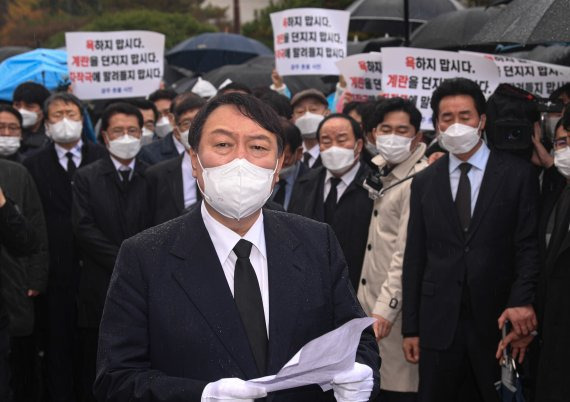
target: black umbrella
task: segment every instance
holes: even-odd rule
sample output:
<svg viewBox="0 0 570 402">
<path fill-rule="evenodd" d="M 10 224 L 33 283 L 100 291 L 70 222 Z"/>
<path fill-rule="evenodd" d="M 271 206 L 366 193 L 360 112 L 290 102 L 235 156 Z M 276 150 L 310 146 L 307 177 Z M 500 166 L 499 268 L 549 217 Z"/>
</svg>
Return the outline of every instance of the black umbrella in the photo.
<svg viewBox="0 0 570 402">
<path fill-rule="evenodd" d="M 346 9 L 351 13 L 349 31 L 358 31 L 375 33 L 381 35 L 400 36 L 404 36 L 404 4 L 405 0 L 357 0 Z M 454 0 L 409 0 L 409 19 L 412 32 L 421 25 L 427 21 L 441 14 L 452 11 L 465 8 L 458 1 Z"/>
<path fill-rule="evenodd" d="M 529 51 L 525 51 L 509 53 L 505 53 L 505 55 L 524 59 L 547 63 L 570 66 L 570 46 L 558 45 L 553 45 L 549 46 L 537 46 Z"/>
<path fill-rule="evenodd" d="M 207 33 L 193 37 L 182 42 L 175 46 L 166 54 L 166 58 L 169 64 L 185 68 L 189 70 L 201 73 L 210 71 L 221 66 L 232 64 L 240 64 L 259 55 L 273 55 L 272 51 L 260 42 L 241 35 L 226 33 Z"/>
<path fill-rule="evenodd" d="M 505 43 L 526 45 L 533 44 L 544 44 L 556 42 L 570 42 L 570 26 L 569 22 L 570 10 L 570 0 L 514 0 L 505 7 L 503 11 L 498 14 L 482 27 L 481 31 L 470 40 L 473 45 Z"/>
<path fill-rule="evenodd" d="M 436 49 L 458 49 L 466 46 L 474 35 L 478 33 L 482 26 L 495 15 L 500 12 L 500 8 L 496 7 L 477 7 L 449 12 L 436 17 L 415 30 L 411 38 L 411 42 L 410 46 L 419 48 Z"/>
<path fill-rule="evenodd" d="M 357 42 L 351 41 L 347 43 L 347 52 L 348 56 L 356 54 L 372 52 L 380 52 L 382 47 L 398 47 L 403 45 L 403 39 L 398 37 L 385 37 L 381 38 L 370 39 L 365 41 Z"/>
</svg>

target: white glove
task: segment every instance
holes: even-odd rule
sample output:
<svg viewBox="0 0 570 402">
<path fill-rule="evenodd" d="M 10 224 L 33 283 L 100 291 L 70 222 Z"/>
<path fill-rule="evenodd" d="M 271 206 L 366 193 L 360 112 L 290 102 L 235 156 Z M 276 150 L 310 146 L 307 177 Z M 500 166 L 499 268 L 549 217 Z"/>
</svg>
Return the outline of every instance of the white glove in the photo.
<svg viewBox="0 0 570 402">
<path fill-rule="evenodd" d="M 249 402 L 253 402 L 254 399 L 266 397 L 267 393 L 264 387 L 260 386 L 252 385 L 238 378 L 225 378 L 215 382 L 207 384 L 202 394 L 201 402 L 207 402 L 224 401 L 228 402 L 232 401 Z"/>
<path fill-rule="evenodd" d="M 355 362 L 353 368 L 349 370 L 336 375 L 333 379 L 332 385 L 335 397 L 338 402 L 367 402 L 370 398 L 374 383 L 372 370 L 369 366 Z"/>
</svg>

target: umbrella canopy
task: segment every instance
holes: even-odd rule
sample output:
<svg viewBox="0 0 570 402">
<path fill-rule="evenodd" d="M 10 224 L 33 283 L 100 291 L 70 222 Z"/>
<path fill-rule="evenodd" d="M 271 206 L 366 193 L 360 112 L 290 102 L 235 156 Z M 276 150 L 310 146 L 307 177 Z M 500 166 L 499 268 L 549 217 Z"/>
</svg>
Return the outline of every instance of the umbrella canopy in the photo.
<svg viewBox="0 0 570 402">
<path fill-rule="evenodd" d="M 247 85 L 251 88 L 263 86 L 269 87 L 272 83 L 271 78 L 271 73 L 274 67 L 274 56 L 260 56 L 240 65 L 224 66 L 214 70 L 204 75 L 204 79 L 208 80 L 217 87 L 218 87 L 227 79 Z M 311 75 L 301 75 L 299 76 L 287 76 L 283 77 L 285 83 L 293 94 L 301 90 L 309 88 L 314 88 L 318 89 L 326 94 L 332 91 L 333 84 L 325 84 L 319 76 Z"/>
<path fill-rule="evenodd" d="M 241 35 L 226 33 L 206 33 L 188 39 L 178 44 L 167 53 L 166 58 L 169 64 L 185 68 L 189 70 L 201 73 L 207 72 L 219 67 L 232 64 L 240 64 L 259 55 L 273 55 L 272 51 L 260 42 Z"/>
<path fill-rule="evenodd" d="M 352 41 L 347 43 L 347 52 L 349 56 L 355 54 L 371 52 L 380 52 L 382 47 L 396 47 L 403 46 L 403 39 L 396 37 L 385 37 L 381 38 L 370 39 L 365 41 L 355 42 Z"/>
<path fill-rule="evenodd" d="M 514 0 L 505 7 L 503 11 L 498 14 L 482 27 L 479 33 L 470 40 L 473 45 L 505 43 L 528 45 L 558 42 L 570 42 L 570 27 L 568 20 L 570 13 L 570 0 Z"/>
<path fill-rule="evenodd" d="M 0 65 L 0 99 L 3 100 L 11 101 L 14 89 L 21 83 L 29 81 L 33 81 L 43 85 L 49 89 L 55 89 L 68 81 L 67 53 L 59 50 L 45 49 L 37 49 L 32 51 L 20 54 L 9 58 L 3 61 Z"/>
<path fill-rule="evenodd" d="M 382 35 L 399 36 L 404 36 L 404 27 L 402 23 L 404 20 L 404 0 L 357 0 L 346 9 L 351 13 L 350 22 L 350 31 L 355 31 L 370 32 Z M 458 1 L 454 0 L 409 0 L 409 14 L 411 30 L 413 31 L 427 21 L 432 19 L 441 14 L 465 8 Z"/>
<path fill-rule="evenodd" d="M 497 7 L 477 7 L 453 11 L 438 16 L 429 21 L 413 32 L 411 40 L 410 46 L 419 48 L 436 49 L 457 49 L 466 46 L 472 37 L 479 32 L 482 26 L 486 23 L 494 16 L 499 13 L 501 9 Z"/>
</svg>

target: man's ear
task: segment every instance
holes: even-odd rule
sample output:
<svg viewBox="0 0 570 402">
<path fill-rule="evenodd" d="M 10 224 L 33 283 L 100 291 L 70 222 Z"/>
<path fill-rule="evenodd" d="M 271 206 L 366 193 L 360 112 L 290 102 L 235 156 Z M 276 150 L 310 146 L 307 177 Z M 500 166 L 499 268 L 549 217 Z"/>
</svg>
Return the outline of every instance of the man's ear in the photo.
<svg viewBox="0 0 570 402">
<path fill-rule="evenodd" d="M 296 162 L 301 160 L 303 155 L 303 147 L 301 146 L 297 148 L 294 154 L 294 161 Z"/>
<path fill-rule="evenodd" d="M 481 131 L 484 131 L 486 126 L 486 114 L 482 114 L 480 120 L 480 127 Z"/>
<path fill-rule="evenodd" d="M 168 113 L 168 119 L 170 123 L 170 124 L 174 129 L 176 126 L 175 117 L 173 113 Z"/>
<path fill-rule="evenodd" d="M 327 116 L 331 114 L 331 113 L 330 109 L 327 108 L 324 113 L 323 115 L 326 117 Z"/>
<path fill-rule="evenodd" d="M 191 159 L 192 173 L 193 177 L 196 178 L 197 178 L 197 172 L 200 167 L 198 161 L 197 154 L 192 147 L 187 151 L 189 154 Z"/>
<path fill-rule="evenodd" d="M 359 153 L 361 153 L 363 148 L 364 142 L 365 141 L 361 138 L 359 138 L 356 142 L 355 146 L 355 150 Z"/>
<path fill-rule="evenodd" d="M 107 136 L 107 132 L 106 131 L 102 131 L 101 134 L 102 137 L 106 146 L 110 145 L 109 144 L 109 141 Z"/>
</svg>

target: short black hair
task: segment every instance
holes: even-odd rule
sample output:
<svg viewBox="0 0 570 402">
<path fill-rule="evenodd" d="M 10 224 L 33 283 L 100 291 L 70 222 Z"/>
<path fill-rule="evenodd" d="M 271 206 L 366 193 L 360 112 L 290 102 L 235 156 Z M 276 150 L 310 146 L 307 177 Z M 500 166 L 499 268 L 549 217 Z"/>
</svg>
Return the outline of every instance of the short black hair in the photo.
<svg viewBox="0 0 570 402">
<path fill-rule="evenodd" d="M 570 104 L 567 104 L 564 109 L 562 117 L 560 120 L 563 123 L 561 123 L 565 129 L 565 130 L 570 131 Z"/>
<path fill-rule="evenodd" d="M 375 128 L 384 121 L 386 115 L 391 112 L 400 111 L 405 112 L 409 117 L 410 123 L 415 129 L 417 133 L 420 129 L 422 118 L 421 112 L 416 108 L 415 104 L 408 100 L 398 97 L 386 99 L 376 107 L 371 122 Z"/>
<path fill-rule="evenodd" d="M 228 91 L 240 91 L 244 92 L 248 94 L 252 94 L 252 91 L 250 87 L 242 83 L 236 82 L 232 82 L 227 85 L 221 89 L 219 90 L 220 94 L 224 94 Z"/>
<path fill-rule="evenodd" d="M 8 104 L 0 104 L 0 113 L 5 112 L 12 114 L 18 119 L 20 126 L 21 127 L 23 123 L 23 119 L 22 116 L 19 111 L 12 106 Z"/>
<path fill-rule="evenodd" d="M 172 101 L 169 109 L 170 113 L 175 114 L 175 110 L 177 106 L 187 101 L 188 100 L 192 100 L 197 103 L 199 103 L 203 106 L 206 100 L 200 96 L 190 91 L 187 91 L 177 95 Z M 197 106 L 197 107 L 201 107 L 202 106 Z"/>
<path fill-rule="evenodd" d="M 143 129 L 142 128 L 144 124 L 143 117 L 139 109 L 131 104 L 124 102 L 116 102 L 118 103 L 113 103 L 106 107 L 102 114 L 101 119 L 101 130 L 102 132 L 108 129 L 110 119 L 115 115 L 120 114 L 124 114 L 130 116 L 135 116 L 139 124 L 139 128 Z"/>
<path fill-rule="evenodd" d="M 280 121 L 284 133 L 285 145 L 288 145 L 292 153 L 296 151 L 302 144 L 302 138 L 301 133 L 298 127 L 289 120 L 281 117 Z"/>
<path fill-rule="evenodd" d="M 65 104 L 73 104 L 77 106 L 79 110 L 80 115 L 83 116 L 83 105 L 81 101 L 74 95 L 70 93 L 64 92 L 57 92 L 47 98 L 43 104 L 43 113 L 47 120 L 50 105 L 56 102 L 62 102 Z"/>
<path fill-rule="evenodd" d="M 449 96 L 466 95 L 472 98 L 479 116 L 485 114 L 486 106 L 486 101 L 483 93 L 477 83 L 471 80 L 464 78 L 454 78 L 452 79 L 444 80 L 435 90 L 432 95 L 430 104 L 433 112 L 432 120 L 435 126 L 439 112 L 439 106 L 442 99 Z"/>
<path fill-rule="evenodd" d="M 195 96 L 188 97 L 179 103 L 173 103 L 175 106 L 172 112 L 176 121 L 185 113 L 192 110 L 202 108 L 206 104 L 206 100 L 201 97 L 196 95 Z"/>
<path fill-rule="evenodd" d="M 360 113 L 358 109 L 358 106 L 363 103 L 362 102 L 350 101 L 352 102 L 345 103 L 343 107 L 342 113 L 348 115 L 350 112 L 355 111 L 360 115 Z"/>
<path fill-rule="evenodd" d="M 293 114 L 293 110 L 291 106 L 289 98 L 274 91 L 270 91 L 258 98 L 271 107 L 281 116 L 287 119 L 291 119 Z"/>
<path fill-rule="evenodd" d="M 549 99 L 552 101 L 557 100 L 560 96 L 564 95 L 569 98 L 570 98 L 570 82 L 567 83 L 559 87 L 550 94 Z"/>
<path fill-rule="evenodd" d="M 370 132 L 376 127 L 375 122 L 374 114 L 377 107 L 386 99 L 381 98 L 374 101 L 370 101 L 362 103 L 358 106 L 357 110 L 358 109 L 362 119 L 362 128 L 365 134 Z"/>
<path fill-rule="evenodd" d="M 51 94 L 49 90 L 44 86 L 40 84 L 33 82 L 24 82 L 16 87 L 13 94 L 13 102 L 19 102 L 21 101 L 30 104 L 38 104 L 41 108 L 48 97 L 49 98 Z"/>
<path fill-rule="evenodd" d="M 257 98 L 251 95 L 238 93 L 230 93 L 216 96 L 208 101 L 204 107 L 200 110 L 194 120 L 189 133 L 189 145 L 197 152 L 205 123 L 210 115 L 218 108 L 225 105 L 234 106 L 245 116 L 256 122 L 259 126 L 272 133 L 276 136 L 278 147 L 278 155 L 283 154 L 284 144 L 284 135 L 278 114 L 270 107 Z"/>
<path fill-rule="evenodd" d="M 177 94 L 174 90 L 170 89 L 160 89 L 155 91 L 148 96 L 148 100 L 152 102 L 155 102 L 159 100 L 173 100 L 177 95 Z"/>
<path fill-rule="evenodd" d="M 154 122 L 156 122 L 157 121 L 159 117 L 159 113 L 157 108 L 155 104 L 151 101 L 146 99 L 134 99 L 127 102 L 129 103 L 141 110 L 152 110 L 153 112 L 154 118 Z"/>
<path fill-rule="evenodd" d="M 349 116 L 345 114 L 339 113 L 335 113 L 327 116 L 322 120 L 317 129 L 316 135 L 318 140 L 320 141 L 320 133 L 321 129 L 326 122 L 334 118 L 341 118 L 347 120 L 351 124 L 355 138 L 355 140 L 364 139 L 364 135 L 362 130 L 359 124 L 356 120 Z"/>
</svg>

